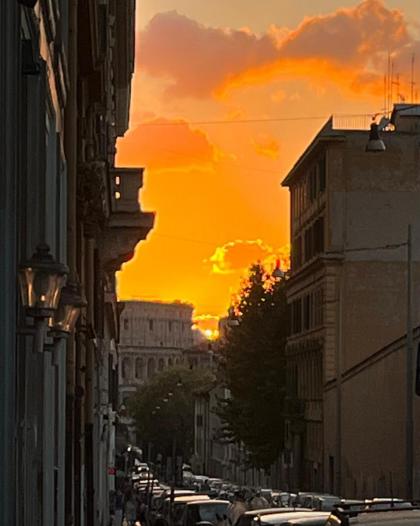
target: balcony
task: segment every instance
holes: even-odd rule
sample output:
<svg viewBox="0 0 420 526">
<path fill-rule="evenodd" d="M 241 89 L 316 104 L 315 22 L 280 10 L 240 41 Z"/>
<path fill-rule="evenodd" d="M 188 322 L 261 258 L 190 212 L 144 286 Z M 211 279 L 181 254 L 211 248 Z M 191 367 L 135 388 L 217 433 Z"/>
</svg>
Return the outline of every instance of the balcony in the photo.
<svg viewBox="0 0 420 526">
<path fill-rule="evenodd" d="M 113 272 L 118 271 L 123 263 L 132 259 L 136 245 L 147 237 L 154 224 L 154 213 L 141 211 L 139 203 L 139 192 L 143 182 L 143 168 L 114 168 L 109 171 L 111 192 L 111 199 L 110 214 L 106 228 L 102 231 L 99 245 L 101 258 L 106 270 Z"/>
<path fill-rule="evenodd" d="M 124 212 L 129 213 L 137 213 L 139 210 L 139 198 L 138 194 L 143 182 L 143 168 L 115 168 L 110 170 L 112 192 L 111 207 L 112 213 Z"/>
</svg>

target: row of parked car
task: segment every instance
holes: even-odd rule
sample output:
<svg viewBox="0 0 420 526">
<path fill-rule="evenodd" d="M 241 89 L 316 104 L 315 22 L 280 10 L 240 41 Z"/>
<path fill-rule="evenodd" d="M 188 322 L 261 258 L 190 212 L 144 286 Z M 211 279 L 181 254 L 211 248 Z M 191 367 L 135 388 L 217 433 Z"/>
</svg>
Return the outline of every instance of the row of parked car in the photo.
<svg viewBox="0 0 420 526">
<path fill-rule="evenodd" d="M 338 496 L 315 493 L 293 493 L 258 489 L 258 495 L 264 498 L 269 507 L 246 510 L 246 496 L 251 497 L 253 492 L 248 488 L 243 488 L 215 479 L 202 479 L 200 488 L 196 491 L 189 489 L 175 489 L 162 485 L 152 475 L 149 469 L 145 468 L 132 476 L 139 492 L 148 492 L 147 526 L 354 526 L 358 525 L 375 526 L 420 526 L 420 507 L 415 503 L 393 498 L 376 498 L 368 500 L 356 500 L 342 499 Z M 230 512 L 241 500 L 242 511 L 238 516 Z M 227 494 L 230 498 L 220 498 Z M 232 522 L 232 516 L 238 517 Z"/>
</svg>

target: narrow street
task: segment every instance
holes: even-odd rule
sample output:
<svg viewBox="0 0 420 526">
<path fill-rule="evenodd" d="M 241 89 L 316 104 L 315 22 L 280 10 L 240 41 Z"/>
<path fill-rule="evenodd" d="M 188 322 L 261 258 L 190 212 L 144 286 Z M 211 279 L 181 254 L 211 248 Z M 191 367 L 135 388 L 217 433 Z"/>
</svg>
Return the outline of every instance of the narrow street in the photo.
<svg viewBox="0 0 420 526">
<path fill-rule="evenodd" d="M 420 526 L 420 16 L 418 0 L 11 0 L 0 2 L 0 250 L 0 526 Z"/>
</svg>

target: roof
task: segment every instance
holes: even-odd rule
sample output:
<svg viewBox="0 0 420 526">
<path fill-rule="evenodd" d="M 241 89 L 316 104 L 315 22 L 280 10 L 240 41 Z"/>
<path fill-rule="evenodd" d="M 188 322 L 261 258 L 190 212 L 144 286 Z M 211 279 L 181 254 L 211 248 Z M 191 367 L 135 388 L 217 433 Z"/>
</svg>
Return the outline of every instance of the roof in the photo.
<svg viewBox="0 0 420 526">
<path fill-rule="evenodd" d="M 312 511 L 311 509 L 307 508 L 300 508 L 288 507 L 282 508 L 276 507 L 278 508 L 266 508 L 254 510 L 250 510 L 244 513 L 245 516 L 252 516 L 284 513 L 295 511 Z"/>
<path fill-rule="evenodd" d="M 175 496 L 174 501 L 176 503 L 185 503 L 195 501 L 200 501 L 211 500 L 209 499 L 211 498 L 206 495 L 199 495 L 197 494 L 193 495 Z"/>
<path fill-rule="evenodd" d="M 399 104 L 395 104 L 391 115 L 391 124 L 395 124 L 397 116 L 400 117 L 420 117 L 420 104 L 400 103 Z"/>
<path fill-rule="evenodd" d="M 324 125 L 307 148 L 299 158 L 291 170 L 282 182 L 282 186 L 289 186 L 291 182 L 302 168 L 311 158 L 314 152 L 316 152 L 322 144 L 334 141 L 343 141 L 345 137 L 342 131 L 333 129 L 333 117 L 331 117 Z"/>
<path fill-rule="evenodd" d="M 231 503 L 230 502 L 226 500 L 221 500 L 210 499 L 206 500 L 200 500 L 192 501 L 187 503 L 187 506 L 199 505 L 206 504 L 204 505 L 224 504 L 228 505 Z"/>
<path fill-rule="evenodd" d="M 288 522 L 289 520 L 308 517 L 322 517 L 326 519 L 330 516 L 330 512 L 310 511 L 301 511 L 297 508 L 296 511 L 285 513 L 277 513 L 268 515 L 263 517 L 261 521 L 262 524 L 268 524 L 275 525 L 284 524 Z"/>
</svg>

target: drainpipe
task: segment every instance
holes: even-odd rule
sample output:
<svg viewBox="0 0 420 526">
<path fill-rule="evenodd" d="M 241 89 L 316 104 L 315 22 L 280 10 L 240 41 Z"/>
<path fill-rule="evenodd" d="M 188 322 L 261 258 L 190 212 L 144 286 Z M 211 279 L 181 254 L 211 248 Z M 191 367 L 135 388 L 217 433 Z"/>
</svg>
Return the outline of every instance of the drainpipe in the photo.
<svg viewBox="0 0 420 526">
<path fill-rule="evenodd" d="M 77 181 L 77 149 L 78 139 L 77 126 L 78 122 L 77 91 L 77 72 L 78 68 L 77 55 L 77 22 L 78 0 L 69 0 L 68 5 L 68 69 L 70 86 L 65 111 L 65 130 L 64 143 L 67 167 L 67 260 L 69 268 L 75 272 L 77 268 L 77 207 L 76 203 Z M 66 526 L 74 525 L 74 412 L 75 390 L 75 337 L 70 337 L 67 342 L 66 365 L 66 433 L 65 456 L 65 508 Z"/>
<path fill-rule="evenodd" d="M 337 334 L 336 357 L 336 390 L 337 388 L 336 406 L 337 418 L 336 423 L 337 427 L 336 436 L 336 486 L 335 491 L 337 495 L 341 495 L 342 487 L 342 367 L 343 345 L 343 296 L 344 286 L 343 267 L 340 267 L 338 271 L 339 288 L 338 289 L 338 315 Z"/>
</svg>

